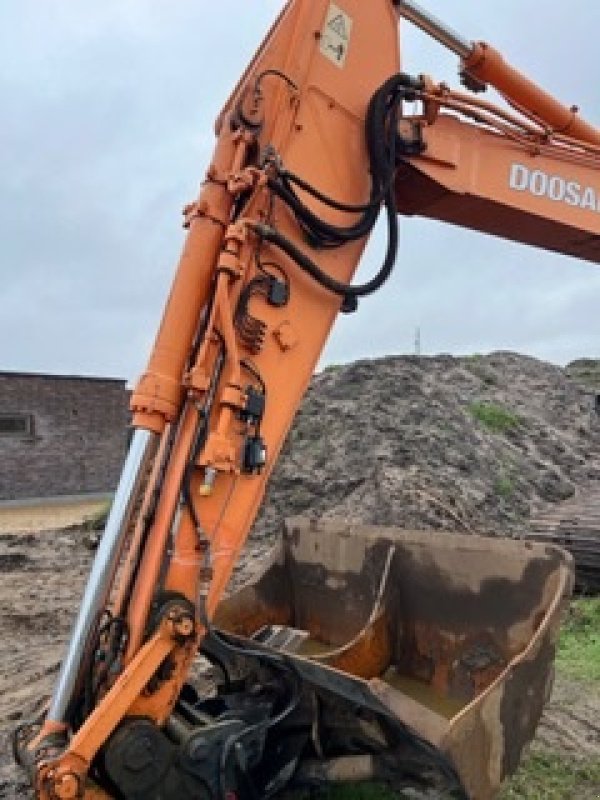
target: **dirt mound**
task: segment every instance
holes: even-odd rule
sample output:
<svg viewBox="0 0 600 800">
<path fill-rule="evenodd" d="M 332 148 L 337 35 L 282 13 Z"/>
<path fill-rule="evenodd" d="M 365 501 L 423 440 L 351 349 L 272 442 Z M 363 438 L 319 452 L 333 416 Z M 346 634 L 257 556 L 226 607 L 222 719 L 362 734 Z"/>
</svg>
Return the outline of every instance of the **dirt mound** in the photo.
<svg viewBox="0 0 600 800">
<path fill-rule="evenodd" d="M 513 353 L 500 352 L 485 356 L 390 357 L 328 368 L 314 378 L 274 472 L 264 510 L 255 527 L 256 538 L 274 533 L 284 515 L 306 513 L 342 516 L 366 523 L 472 530 L 483 533 L 519 533 L 534 509 L 570 498 L 579 487 L 600 478 L 600 421 L 594 409 L 595 395 L 589 387 L 570 379 L 562 368 Z"/>
<path fill-rule="evenodd" d="M 595 393 L 600 392 L 600 360 L 587 358 L 585 359 L 578 359 L 569 363 L 565 369 L 565 373 L 570 379 L 587 387 L 594 391 Z"/>
</svg>

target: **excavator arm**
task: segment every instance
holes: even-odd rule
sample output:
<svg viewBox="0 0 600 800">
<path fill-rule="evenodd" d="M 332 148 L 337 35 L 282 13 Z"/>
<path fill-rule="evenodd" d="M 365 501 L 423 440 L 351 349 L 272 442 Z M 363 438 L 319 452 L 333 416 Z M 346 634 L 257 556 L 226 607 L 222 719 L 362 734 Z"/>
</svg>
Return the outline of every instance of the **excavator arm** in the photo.
<svg viewBox="0 0 600 800">
<path fill-rule="evenodd" d="M 204 732 L 202 741 L 182 735 L 174 710 L 187 704 L 187 677 L 203 639 L 238 651 L 242 644 L 217 638 L 212 621 L 259 508 L 271 472 L 338 312 L 351 312 L 386 281 L 397 257 L 397 213 L 427 216 L 590 260 L 598 261 L 600 134 L 509 70 L 486 45 L 469 46 L 411 3 L 388 0 L 289 0 L 219 117 L 215 152 L 197 200 L 184 209 L 188 235 L 149 363 L 131 398 L 135 435 L 50 704 L 40 724 L 22 727 L 17 735 L 18 758 L 30 771 L 38 800 L 77 798 L 255 797 L 229 761 L 244 736 L 254 742 L 254 764 L 264 755 L 265 733 L 249 707 L 232 722 L 191 715 Z M 467 83 L 479 89 L 493 79 L 518 110 L 502 111 L 474 97 L 401 73 L 397 23 L 403 14 L 460 52 Z M 380 270 L 361 287 L 350 283 L 379 212 L 386 216 L 389 242 Z M 258 713 L 279 721 L 291 713 L 287 700 L 258 697 Z M 299 701 L 298 674 L 289 669 L 283 687 Z M 279 676 L 286 665 L 262 652 L 262 664 Z M 272 775 L 264 778 L 260 796 L 270 796 L 278 787 Z M 357 665 L 354 673 L 366 677 L 368 670 Z M 441 758 L 441 772 L 453 772 Z"/>
<path fill-rule="evenodd" d="M 399 213 L 428 217 L 597 263 L 600 258 L 598 243 L 600 196 L 598 181 L 600 131 L 579 117 L 575 106 L 564 106 L 503 60 L 502 55 L 487 43 L 470 43 L 428 14 L 411 0 L 399 3 L 402 15 L 461 57 L 461 82 L 473 92 L 482 92 L 489 86 L 497 89 L 515 113 L 425 79 L 413 96 L 422 102 L 423 116 L 403 118 L 399 134 L 406 147 L 419 150 L 419 157 L 404 159 L 404 168 L 397 171 L 396 200 Z"/>
</svg>

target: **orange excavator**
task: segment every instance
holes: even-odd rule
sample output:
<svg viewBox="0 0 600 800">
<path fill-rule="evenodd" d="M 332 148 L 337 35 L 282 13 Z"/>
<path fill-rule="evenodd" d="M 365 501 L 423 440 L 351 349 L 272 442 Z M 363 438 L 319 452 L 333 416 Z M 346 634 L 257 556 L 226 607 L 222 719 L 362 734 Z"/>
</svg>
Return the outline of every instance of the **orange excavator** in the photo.
<svg viewBox="0 0 600 800">
<path fill-rule="evenodd" d="M 410 0 L 289 0 L 216 120 L 216 147 L 198 198 L 185 209 L 186 241 L 149 362 L 131 397 L 134 436 L 52 697 L 40 719 L 21 725 L 15 735 L 16 758 L 29 771 L 37 800 L 145 800 L 266 798 L 279 795 L 298 781 L 379 778 L 396 787 L 412 785 L 413 797 L 492 797 L 502 778 L 516 768 L 521 747 L 533 734 L 547 692 L 558 614 L 570 584 L 568 557 L 562 551 L 490 541 L 475 553 L 468 537 L 414 540 L 406 534 L 344 529 L 333 544 L 328 525 L 289 523 L 285 548 L 256 582 L 227 600 L 224 594 L 263 497 L 268 479 L 337 313 L 368 312 L 368 296 L 384 285 L 396 262 L 399 214 L 426 216 L 594 262 L 600 262 L 600 132 L 504 62 L 492 46 L 467 41 Z M 404 19 L 414 23 L 459 56 L 462 91 L 400 71 L 398 28 Z M 390 666 L 406 665 L 449 696 L 467 692 L 451 740 L 434 732 L 436 713 L 402 704 L 383 677 Z M 351 283 L 362 252 L 380 213 L 387 220 L 388 242 L 379 270 L 364 284 Z M 506 731 L 500 760 L 485 731 L 492 717 Z M 326 657 L 292 645 L 307 636 L 330 647 Z M 500 108 L 480 96 L 489 85 L 508 101 Z M 486 613 L 502 617 L 501 626 L 483 620 Z M 300 569 L 304 590 L 294 583 L 293 569 Z"/>
</svg>

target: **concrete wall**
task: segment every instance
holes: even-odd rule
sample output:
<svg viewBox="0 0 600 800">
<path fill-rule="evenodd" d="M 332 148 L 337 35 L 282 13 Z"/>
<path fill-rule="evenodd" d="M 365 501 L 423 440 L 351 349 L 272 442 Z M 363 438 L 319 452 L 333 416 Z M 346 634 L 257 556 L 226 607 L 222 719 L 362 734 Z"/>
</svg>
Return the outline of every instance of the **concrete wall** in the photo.
<svg viewBox="0 0 600 800">
<path fill-rule="evenodd" d="M 56 376 L 0 372 L 0 501 L 24 498 L 36 498 L 112 491 L 116 486 L 126 451 L 129 418 L 128 409 L 128 393 L 123 380 Z M 32 426 L 28 432 L 6 432 L 13 422 L 13 415 L 30 415 Z"/>
</svg>

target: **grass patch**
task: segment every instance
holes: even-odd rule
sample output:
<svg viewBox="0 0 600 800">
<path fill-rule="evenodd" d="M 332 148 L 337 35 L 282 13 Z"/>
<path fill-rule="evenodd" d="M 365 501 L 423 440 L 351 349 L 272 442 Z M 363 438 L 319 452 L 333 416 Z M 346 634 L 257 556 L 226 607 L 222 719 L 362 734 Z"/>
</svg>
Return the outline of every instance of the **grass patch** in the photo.
<svg viewBox="0 0 600 800">
<path fill-rule="evenodd" d="M 489 431 L 495 433 L 505 433 L 519 426 L 521 422 L 519 416 L 501 406 L 495 404 L 483 402 L 474 402 L 469 405 L 468 410 L 472 417 L 485 427 Z"/>
<path fill-rule="evenodd" d="M 505 499 L 509 499 L 513 495 L 514 491 L 514 485 L 512 480 L 509 475 L 503 474 L 496 480 L 494 489 L 495 487 L 496 494 Z"/>
<path fill-rule="evenodd" d="M 576 800 L 583 796 L 583 791 L 597 789 L 600 784 L 600 761 L 582 762 L 551 753 L 531 753 L 523 762 L 515 775 L 500 793 L 498 800 Z"/>
<path fill-rule="evenodd" d="M 560 670 L 571 677 L 586 681 L 593 681 L 600 682 L 600 597 L 574 600 L 562 628 L 556 660 L 557 666 Z"/>
</svg>

